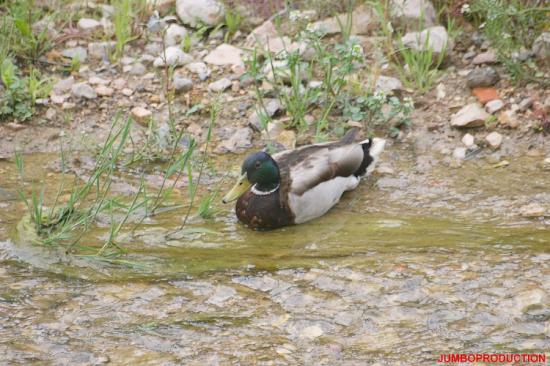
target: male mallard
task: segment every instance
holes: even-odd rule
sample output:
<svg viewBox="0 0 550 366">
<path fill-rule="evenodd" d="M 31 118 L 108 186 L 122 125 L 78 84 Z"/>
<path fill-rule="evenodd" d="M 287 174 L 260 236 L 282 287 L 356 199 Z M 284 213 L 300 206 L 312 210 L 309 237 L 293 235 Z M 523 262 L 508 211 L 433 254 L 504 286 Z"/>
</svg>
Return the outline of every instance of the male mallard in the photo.
<svg viewBox="0 0 550 366">
<path fill-rule="evenodd" d="M 378 138 L 364 140 L 358 143 L 354 142 L 357 130 L 352 129 L 339 141 L 305 146 L 295 150 L 283 151 L 272 156 L 265 152 L 259 152 L 249 155 L 243 163 L 240 176 L 235 185 L 222 200 L 225 204 L 238 198 L 236 205 L 236 213 L 239 220 L 254 229 L 273 229 L 292 224 L 299 224 L 321 216 L 337 203 L 344 192 L 355 189 L 361 177 L 371 172 L 385 144 L 385 140 Z"/>
</svg>

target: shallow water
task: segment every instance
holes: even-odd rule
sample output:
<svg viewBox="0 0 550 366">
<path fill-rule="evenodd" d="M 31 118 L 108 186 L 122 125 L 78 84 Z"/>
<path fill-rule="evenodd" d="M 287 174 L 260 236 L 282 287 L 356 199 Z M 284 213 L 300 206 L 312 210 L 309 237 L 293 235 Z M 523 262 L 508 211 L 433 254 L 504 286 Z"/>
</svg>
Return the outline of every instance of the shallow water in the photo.
<svg viewBox="0 0 550 366">
<path fill-rule="evenodd" d="M 544 225 L 520 224 L 491 217 L 483 221 L 459 211 L 460 196 L 450 196 L 444 205 L 437 194 L 420 192 L 418 202 L 404 200 L 400 205 L 383 197 L 393 194 L 413 195 L 409 188 L 384 190 L 384 178 L 376 177 L 346 197 L 331 213 L 310 223 L 271 232 L 254 232 L 239 225 L 230 209 L 223 207 L 214 220 L 191 219 L 191 226 L 213 229 L 220 234 L 196 234 L 168 240 L 165 233 L 180 226 L 183 209 L 161 214 L 122 244 L 131 252 L 128 259 L 143 265 L 131 268 L 71 257 L 13 240 L 14 228 L 24 211 L 13 190 L 18 184 L 12 163 L 0 162 L 0 284 L 0 351 L 6 364 L 139 364 L 162 365 L 269 364 L 384 365 L 435 364 L 439 354 L 485 352 L 541 353 L 550 350 L 550 234 Z M 44 167 L 44 155 L 27 158 L 29 181 L 46 179 L 53 184 L 59 177 Z M 106 231 L 98 228 L 86 239 L 91 242 Z M 418 206 L 424 202 L 429 208 L 420 216 Z M 46 196 L 55 194 L 54 185 L 46 191 Z M 536 185 L 547 182 L 538 176 Z"/>
</svg>

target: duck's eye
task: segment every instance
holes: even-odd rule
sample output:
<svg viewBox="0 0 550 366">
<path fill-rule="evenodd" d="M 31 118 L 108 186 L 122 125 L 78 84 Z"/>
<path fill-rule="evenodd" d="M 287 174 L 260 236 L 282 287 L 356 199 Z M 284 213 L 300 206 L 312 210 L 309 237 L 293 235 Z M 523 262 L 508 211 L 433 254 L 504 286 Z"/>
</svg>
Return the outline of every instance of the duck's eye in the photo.
<svg viewBox="0 0 550 366">
<path fill-rule="evenodd" d="M 256 161 L 255 164 L 255 168 L 259 168 L 261 166 L 261 162 L 260 161 Z"/>
</svg>

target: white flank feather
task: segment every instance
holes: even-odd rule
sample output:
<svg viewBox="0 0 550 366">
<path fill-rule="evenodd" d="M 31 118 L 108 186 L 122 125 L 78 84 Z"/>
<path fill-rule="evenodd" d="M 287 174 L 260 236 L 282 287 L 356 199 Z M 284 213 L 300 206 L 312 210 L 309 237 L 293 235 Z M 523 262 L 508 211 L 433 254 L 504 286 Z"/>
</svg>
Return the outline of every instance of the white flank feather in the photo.
<svg viewBox="0 0 550 366">
<path fill-rule="evenodd" d="M 289 194 L 289 205 L 291 209 L 295 214 L 295 223 L 298 224 L 314 219 L 323 215 L 340 200 L 340 198 L 345 191 L 352 190 L 356 188 L 361 179 L 352 175 L 348 177 L 337 177 L 331 180 L 322 183 L 314 187 L 301 195 Z"/>
</svg>

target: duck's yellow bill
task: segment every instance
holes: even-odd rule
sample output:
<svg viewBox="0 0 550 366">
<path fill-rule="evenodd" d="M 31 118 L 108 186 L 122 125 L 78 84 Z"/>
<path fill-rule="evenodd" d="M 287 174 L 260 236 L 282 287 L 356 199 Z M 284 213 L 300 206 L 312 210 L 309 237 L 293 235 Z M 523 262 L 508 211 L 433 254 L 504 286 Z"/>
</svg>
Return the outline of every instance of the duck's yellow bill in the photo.
<svg viewBox="0 0 550 366">
<path fill-rule="evenodd" d="M 222 202 L 224 203 L 228 203 L 237 199 L 243 194 L 250 188 L 252 184 L 248 180 L 246 172 L 245 171 L 238 179 L 236 183 L 230 191 L 223 197 Z"/>
</svg>

